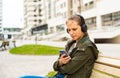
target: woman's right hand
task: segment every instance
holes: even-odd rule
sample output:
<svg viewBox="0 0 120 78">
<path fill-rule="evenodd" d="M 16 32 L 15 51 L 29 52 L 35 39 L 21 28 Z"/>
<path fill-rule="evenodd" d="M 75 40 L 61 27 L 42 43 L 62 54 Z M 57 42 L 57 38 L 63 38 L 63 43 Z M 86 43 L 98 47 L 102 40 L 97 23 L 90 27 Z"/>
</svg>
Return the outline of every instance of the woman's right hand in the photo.
<svg viewBox="0 0 120 78">
<path fill-rule="evenodd" d="M 59 62 L 59 66 L 63 66 L 61 65 L 66 64 L 71 60 L 71 57 L 70 56 L 66 56 L 66 54 L 62 54 L 60 57 Z"/>
</svg>

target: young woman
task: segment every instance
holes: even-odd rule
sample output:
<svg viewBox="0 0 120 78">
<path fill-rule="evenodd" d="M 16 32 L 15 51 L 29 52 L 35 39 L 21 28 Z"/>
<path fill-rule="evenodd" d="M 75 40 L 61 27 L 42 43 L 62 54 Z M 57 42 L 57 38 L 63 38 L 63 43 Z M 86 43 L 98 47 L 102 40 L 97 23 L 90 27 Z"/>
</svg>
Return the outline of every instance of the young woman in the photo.
<svg viewBox="0 0 120 78">
<path fill-rule="evenodd" d="M 60 55 L 60 56 L 57 61 L 55 61 L 53 66 L 54 70 L 59 72 L 65 75 L 65 77 L 63 78 L 90 78 L 94 64 L 96 59 L 97 59 L 98 55 L 98 51 L 96 46 L 89 38 L 87 31 L 87 26 L 86 26 L 84 18 L 80 15 L 75 15 L 71 17 L 66 21 L 67 31 L 70 36 L 71 36 L 72 40 L 68 41 L 67 46 L 66 44 L 65 50 L 68 54 L 70 56 L 66 56 L 65 58 L 65 54 Z"/>
</svg>

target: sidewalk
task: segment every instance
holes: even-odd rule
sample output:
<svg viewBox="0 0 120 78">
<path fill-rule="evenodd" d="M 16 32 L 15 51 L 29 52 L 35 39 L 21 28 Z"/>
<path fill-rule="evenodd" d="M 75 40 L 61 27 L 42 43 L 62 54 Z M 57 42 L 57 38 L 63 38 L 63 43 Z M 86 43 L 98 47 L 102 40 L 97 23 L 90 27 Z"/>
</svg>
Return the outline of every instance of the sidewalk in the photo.
<svg viewBox="0 0 120 78">
<path fill-rule="evenodd" d="M 43 40 L 45 41 L 41 41 L 29 40 L 23 40 L 25 41 L 21 40 L 17 40 L 16 45 L 17 46 L 18 46 L 26 44 L 40 44 L 53 46 L 60 47 L 65 47 L 67 41 L 61 42 L 63 41 L 59 42 L 51 41 L 47 41 Z"/>
<path fill-rule="evenodd" d="M 35 55 L 37 56 L 31 55 L 17 55 L 11 54 L 7 51 L 9 50 L 4 50 L 6 51 L 0 51 L 0 78 L 19 78 L 20 76 L 29 75 L 36 75 L 45 76 L 48 72 L 53 70 L 53 63 L 58 57 L 58 55 L 52 55 L 50 56 L 46 55 L 48 56 L 38 55 L 39 56 Z M 27 44 L 27 42 L 18 42 L 17 45 L 18 46 L 25 44 Z M 29 43 L 30 45 L 30 42 Z"/>
<path fill-rule="evenodd" d="M 19 78 L 20 76 L 27 75 L 39 75 L 43 76 L 47 74 L 48 72 L 53 70 L 52 66 L 54 61 L 57 59 L 57 55 L 55 56 L 44 56 L 40 55 L 42 56 L 38 55 L 40 56 L 20 55 L 13 55 L 9 54 L 9 52 L 7 51 L 3 51 L 5 52 L 0 52 L 0 78 Z"/>
</svg>

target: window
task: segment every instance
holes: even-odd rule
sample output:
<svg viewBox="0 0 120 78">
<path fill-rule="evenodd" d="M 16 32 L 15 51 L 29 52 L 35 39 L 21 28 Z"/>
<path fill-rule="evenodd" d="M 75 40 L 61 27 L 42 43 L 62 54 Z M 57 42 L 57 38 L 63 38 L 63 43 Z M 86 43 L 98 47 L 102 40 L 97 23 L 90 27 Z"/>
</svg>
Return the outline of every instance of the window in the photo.
<svg viewBox="0 0 120 78">
<path fill-rule="evenodd" d="M 90 1 L 90 2 L 84 4 L 83 9 L 84 11 L 89 10 L 93 8 L 94 8 L 94 3 L 95 5 L 94 1 Z"/>
<path fill-rule="evenodd" d="M 88 8 L 87 9 L 88 5 L 86 2 L 85 6 L 85 10 L 89 9 Z"/>
<path fill-rule="evenodd" d="M 111 14 L 103 15 L 102 18 L 102 25 L 105 26 L 111 26 L 112 24 L 112 12 Z"/>
<path fill-rule="evenodd" d="M 34 2 L 37 2 L 37 0 L 34 0 Z"/>
<path fill-rule="evenodd" d="M 120 24 L 119 21 L 120 23 L 120 11 L 118 12 L 116 12 L 112 14 L 113 24 L 113 25 L 117 26 L 117 24 Z"/>
<path fill-rule="evenodd" d="M 92 1 L 90 2 L 89 3 L 89 9 L 93 8 L 94 6 L 94 2 Z"/>
<path fill-rule="evenodd" d="M 35 22 L 37 22 L 36 18 L 34 21 Z"/>
<path fill-rule="evenodd" d="M 88 27 L 88 29 L 92 29 L 96 27 L 96 17 L 94 17 L 86 19 L 86 23 Z"/>
</svg>

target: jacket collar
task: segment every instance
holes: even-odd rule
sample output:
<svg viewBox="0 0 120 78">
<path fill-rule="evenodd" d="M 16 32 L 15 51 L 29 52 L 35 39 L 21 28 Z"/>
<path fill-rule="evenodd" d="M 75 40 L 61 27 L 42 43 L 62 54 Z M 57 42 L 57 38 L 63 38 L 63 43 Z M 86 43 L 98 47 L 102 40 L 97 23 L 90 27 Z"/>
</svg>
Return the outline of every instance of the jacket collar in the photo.
<svg viewBox="0 0 120 78">
<path fill-rule="evenodd" d="M 88 35 L 84 35 L 82 39 L 79 39 L 79 40 L 76 46 L 77 47 L 81 45 L 87 40 L 89 40 L 89 36 Z"/>
<path fill-rule="evenodd" d="M 82 39 L 79 40 L 76 46 L 77 50 L 78 49 L 80 48 L 77 48 L 81 46 L 82 48 L 82 44 L 88 39 L 89 39 L 88 35 L 84 35 Z M 76 42 L 75 40 L 71 40 L 70 43 L 69 41 L 67 47 L 66 45 L 66 50 L 70 50 L 68 49 L 70 48 L 72 44 Z"/>
</svg>

